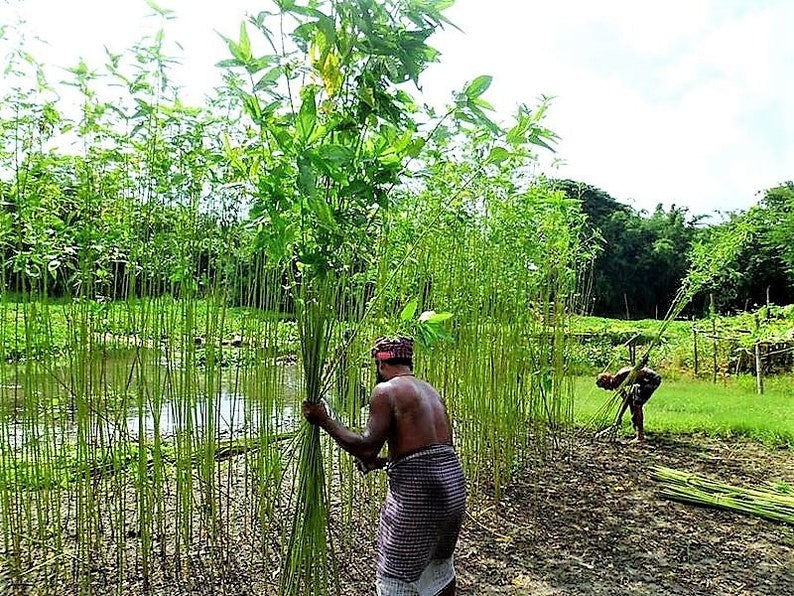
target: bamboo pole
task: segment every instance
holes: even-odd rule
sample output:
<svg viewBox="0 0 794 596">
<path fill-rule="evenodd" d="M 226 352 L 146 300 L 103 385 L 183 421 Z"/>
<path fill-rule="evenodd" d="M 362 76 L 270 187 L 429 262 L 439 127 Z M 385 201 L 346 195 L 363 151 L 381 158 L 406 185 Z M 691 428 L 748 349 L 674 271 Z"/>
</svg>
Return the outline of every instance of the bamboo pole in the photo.
<svg viewBox="0 0 794 596">
<path fill-rule="evenodd" d="M 718 343 L 716 329 L 716 320 L 712 318 L 712 334 L 713 340 L 712 345 L 713 375 L 713 384 L 714 382 L 716 385 L 717 379 L 718 366 L 717 361 L 717 353 Z"/>
<path fill-rule="evenodd" d="M 765 313 L 766 321 L 768 322 L 770 318 L 770 286 L 767 286 L 766 291 L 766 304 Z"/>
<path fill-rule="evenodd" d="M 764 394 L 762 371 L 760 340 L 756 339 L 754 347 L 755 363 L 757 394 L 762 395 Z M 757 311 L 754 318 L 756 338 L 760 337 L 760 323 Z"/>
<path fill-rule="evenodd" d="M 693 341 L 694 363 L 694 373 L 697 377 L 699 370 L 698 345 L 697 337 L 698 335 L 697 328 L 695 324 L 693 324 Z"/>
</svg>

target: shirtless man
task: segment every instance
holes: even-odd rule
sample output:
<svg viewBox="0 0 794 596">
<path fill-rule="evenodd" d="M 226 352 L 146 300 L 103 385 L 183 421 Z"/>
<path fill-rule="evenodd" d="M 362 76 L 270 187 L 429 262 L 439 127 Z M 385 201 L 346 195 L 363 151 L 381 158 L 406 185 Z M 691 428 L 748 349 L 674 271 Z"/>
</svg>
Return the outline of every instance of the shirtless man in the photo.
<svg viewBox="0 0 794 596">
<path fill-rule="evenodd" d="M 661 376 L 655 371 L 647 366 L 647 355 L 642 361 L 641 366 L 632 380 L 631 385 L 621 388 L 623 401 L 614 427 L 619 427 L 626 409 L 630 409 L 632 424 L 636 431 L 635 443 L 641 443 L 645 442 L 643 407 L 661 384 Z M 614 390 L 621 386 L 628 378 L 634 367 L 623 367 L 614 374 L 602 373 L 596 378 L 596 385 L 601 389 Z"/>
<path fill-rule="evenodd" d="M 358 459 L 359 468 L 364 472 L 384 467 L 389 477 L 389 486 L 379 523 L 376 586 L 378 595 L 413 594 L 424 596 L 447 596 L 456 594 L 453 555 L 465 510 L 466 491 L 464 475 L 458 458 L 452 446 L 452 430 L 447 413 L 438 393 L 430 384 L 415 377 L 413 373 L 413 341 L 407 337 L 379 338 L 371 351 L 377 367 L 377 384 L 371 395 L 368 422 L 362 434 L 354 433 L 329 415 L 324 405 L 304 402 L 303 413 L 308 421 L 321 427 L 346 451 Z M 384 444 L 388 444 L 388 458 L 378 457 Z"/>
</svg>

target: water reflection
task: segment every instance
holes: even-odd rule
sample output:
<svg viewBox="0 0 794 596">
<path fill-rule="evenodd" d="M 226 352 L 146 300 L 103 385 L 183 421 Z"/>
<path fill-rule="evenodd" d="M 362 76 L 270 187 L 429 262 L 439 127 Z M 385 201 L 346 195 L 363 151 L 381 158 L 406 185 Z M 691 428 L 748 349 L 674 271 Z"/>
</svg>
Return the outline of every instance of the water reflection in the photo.
<svg viewBox="0 0 794 596">
<path fill-rule="evenodd" d="M 223 389 L 211 400 L 205 397 L 192 402 L 187 412 L 181 411 L 174 402 L 160 404 L 159 412 L 149 408 L 140 416 L 137 411 L 131 411 L 126 419 L 127 436 L 135 440 L 141 432 L 151 437 L 157 427 L 161 436 L 168 437 L 174 436 L 178 431 L 188 428 L 201 431 L 210 426 L 215 428 L 218 437 L 233 437 L 245 434 L 256 434 L 263 424 L 272 432 L 284 432 L 295 428 L 300 421 L 300 410 L 295 405 L 299 398 L 296 391 L 285 392 L 283 401 L 268 408 L 262 404 L 250 403 L 244 394 Z M 268 420 L 263 420 L 263 409 L 267 409 L 266 416 Z M 290 370 L 288 374 L 294 375 L 296 371 Z M 187 418 L 191 419 L 188 427 Z"/>
<path fill-rule="evenodd" d="M 157 431 L 162 438 L 171 438 L 182 432 L 198 439 L 213 436 L 217 439 L 284 432 L 295 428 L 301 419 L 299 403 L 303 383 L 300 369 L 296 364 L 250 363 L 211 370 L 197 364 L 197 354 L 182 355 L 177 361 L 158 350 L 126 349 L 91 354 L 83 360 L 75 358 L 56 368 L 41 363 L 0 367 L 0 443 L 13 450 L 34 449 L 39 443 L 55 446 L 77 440 L 95 446 L 109 445 L 117 441 L 139 439 L 141 435 L 152 436 Z"/>
</svg>

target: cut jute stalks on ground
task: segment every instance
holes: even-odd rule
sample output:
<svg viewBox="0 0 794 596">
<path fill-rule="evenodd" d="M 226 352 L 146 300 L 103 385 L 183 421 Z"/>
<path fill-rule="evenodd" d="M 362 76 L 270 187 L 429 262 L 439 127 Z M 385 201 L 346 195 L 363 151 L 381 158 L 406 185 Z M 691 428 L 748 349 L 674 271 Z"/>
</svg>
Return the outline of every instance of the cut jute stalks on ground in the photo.
<svg viewBox="0 0 794 596">
<path fill-rule="evenodd" d="M 768 483 L 768 489 L 751 489 L 734 486 L 686 472 L 664 467 L 656 467 L 652 470 L 651 477 L 662 484 L 661 496 L 681 502 L 741 512 L 794 525 L 794 488 L 784 483 Z"/>
</svg>

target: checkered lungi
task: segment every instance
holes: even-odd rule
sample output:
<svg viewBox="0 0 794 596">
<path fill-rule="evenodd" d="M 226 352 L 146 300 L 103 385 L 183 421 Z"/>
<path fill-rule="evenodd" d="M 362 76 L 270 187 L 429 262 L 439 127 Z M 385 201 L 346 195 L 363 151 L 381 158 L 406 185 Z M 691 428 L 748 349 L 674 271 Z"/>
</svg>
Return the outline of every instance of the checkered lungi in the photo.
<svg viewBox="0 0 794 596">
<path fill-rule="evenodd" d="M 631 402 L 635 406 L 643 406 L 651 397 L 656 390 L 660 385 L 662 380 L 660 375 L 655 371 L 647 367 L 640 370 L 640 374 L 635 382 L 628 390 Z"/>
<path fill-rule="evenodd" d="M 434 596 L 455 578 L 453 555 L 465 511 L 466 497 L 465 480 L 460 462 L 453 448 L 448 445 L 433 445 L 398 459 L 388 465 L 389 487 L 381 513 L 378 540 L 378 560 L 376 582 L 378 594 L 382 596 Z"/>
</svg>

